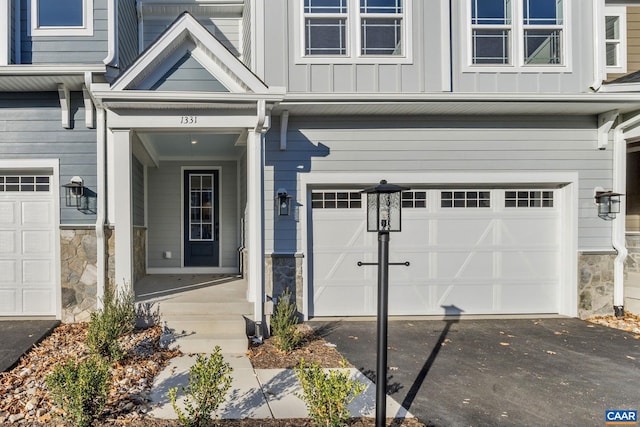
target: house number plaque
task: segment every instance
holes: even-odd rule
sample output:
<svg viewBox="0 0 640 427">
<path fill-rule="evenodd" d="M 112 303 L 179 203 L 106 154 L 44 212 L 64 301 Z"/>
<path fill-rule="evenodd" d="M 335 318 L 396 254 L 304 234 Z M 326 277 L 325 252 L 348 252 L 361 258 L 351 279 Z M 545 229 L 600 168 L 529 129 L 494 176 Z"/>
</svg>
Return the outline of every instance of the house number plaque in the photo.
<svg viewBox="0 0 640 427">
<path fill-rule="evenodd" d="M 198 120 L 198 116 L 181 116 L 180 119 L 180 124 L 183 125 L 193 125 L 197 124 Z"/>
</svg>

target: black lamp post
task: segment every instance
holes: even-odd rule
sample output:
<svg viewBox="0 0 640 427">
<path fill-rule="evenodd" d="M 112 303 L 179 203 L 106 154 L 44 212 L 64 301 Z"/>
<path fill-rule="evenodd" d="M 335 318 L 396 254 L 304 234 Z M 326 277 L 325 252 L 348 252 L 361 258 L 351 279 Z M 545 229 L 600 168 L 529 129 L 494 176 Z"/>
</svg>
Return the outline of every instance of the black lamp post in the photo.
<svg viewBox="0 0 640 427">
<path fill-rule="evenodd" d="M 378 232 L 378 288 L 377 311 L 377 356 L 376 389 L 376 427 L 382 427 L 386 424 L 387 356 L 388 295 L 389 238 L 389 232 L 401 232 L 401 193 L 409 188 L 388 184 L 386 180 L 382 180 L 379 185 L 361 191 L 367 194 L 367 232 Z M 365 265 L 365 263 L 358 263 L 358 265 Z M 399 263 L 403 265 L 408 265 L 408 263 Z"/>
</svg>

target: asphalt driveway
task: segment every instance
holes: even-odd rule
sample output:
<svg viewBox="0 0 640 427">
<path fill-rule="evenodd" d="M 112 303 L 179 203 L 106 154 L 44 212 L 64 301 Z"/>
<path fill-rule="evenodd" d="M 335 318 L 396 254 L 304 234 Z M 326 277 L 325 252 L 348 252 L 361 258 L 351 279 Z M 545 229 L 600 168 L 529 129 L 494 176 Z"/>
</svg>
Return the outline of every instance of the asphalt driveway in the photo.
<svg viewBox="0 0 640 427">
<path fill-rule="evenodd" d="M 57 320 L 0 320 L 0 373 L 10 369 L 18 363 L 21 356 L 51 333 L 61 322 Z"/>
<path fill-rule="evenodd" d="M 640 340 L 633 334 L 592 324 L 576 319 L 544 319 L 452 320 L 389 320 L 388 391 L 391 396 L 427 425 L 440 426 L 600 426 L 605 424 L 605 409 L 640 409 Z M 312 325 L 356 367 L 375 381 L 376 321 L 343 321 L 331 322 L 311 321 Z"/>
</svg>

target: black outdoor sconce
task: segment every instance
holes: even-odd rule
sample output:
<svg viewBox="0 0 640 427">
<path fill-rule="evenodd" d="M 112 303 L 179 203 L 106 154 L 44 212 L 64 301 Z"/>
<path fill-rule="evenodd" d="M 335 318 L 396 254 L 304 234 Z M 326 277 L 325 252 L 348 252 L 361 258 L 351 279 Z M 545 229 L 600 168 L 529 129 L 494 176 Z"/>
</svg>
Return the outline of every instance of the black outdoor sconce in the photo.
<svg viewBox="0 0 640 427">
<path fill-rule="evenodd" d="M 598 212 L 599 217 L 605 220 L 612 220 L 616 218 L 616 214 L 620 213 L 620 197 L 622 194 L 609 191 L 595 191 L 595 202 L 597 206 Z"/>
<path fill-rule="evenodd" d="M 286 190 L 282 188 L 277 190 L 276 203 L 276 210 L 278 216 L 289 216 L 291 212 L 291 202 L 292 196 L 288 194 Z"/>
<path fill-rule="evenodd" d="M 84 193 L 84 189 L 83 180 L 80 176 L 75 176 L 71 178 L 69 183 L 62 185 L 65 189 L 65 201 L 67 207 L 74 207 L 80 209 L 82 204 L 82 200 Z"/>
</svg>

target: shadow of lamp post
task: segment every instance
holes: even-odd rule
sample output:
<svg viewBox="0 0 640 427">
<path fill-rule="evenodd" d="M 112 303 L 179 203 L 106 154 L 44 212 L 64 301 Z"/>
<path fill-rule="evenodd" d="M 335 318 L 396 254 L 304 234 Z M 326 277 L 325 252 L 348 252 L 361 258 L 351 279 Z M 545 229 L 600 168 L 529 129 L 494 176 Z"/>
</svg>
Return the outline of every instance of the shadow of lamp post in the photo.
<svg viewBox="0 0 640 427">
<path fill-rule="evenodd" d="M 389 183 L 385 180 L 381 180 L 379 185 L 361 191 L 367 195 L 367 232 L 378 232 L 378 263 L 370 263 L 358 262 L 358 266 L 367 265 L 378 265 L 377 329 L 376 380 L 376 427 L 384 427 L 386 420 L 387 356 L 388 297 L 389 236 L 390 232 L 401 232 L 401 202 L 402 192 L 410 189 Z M 409 262 L 391 263 L 391 265 L 403 265 L 408 266 Z"/>
</svg>

